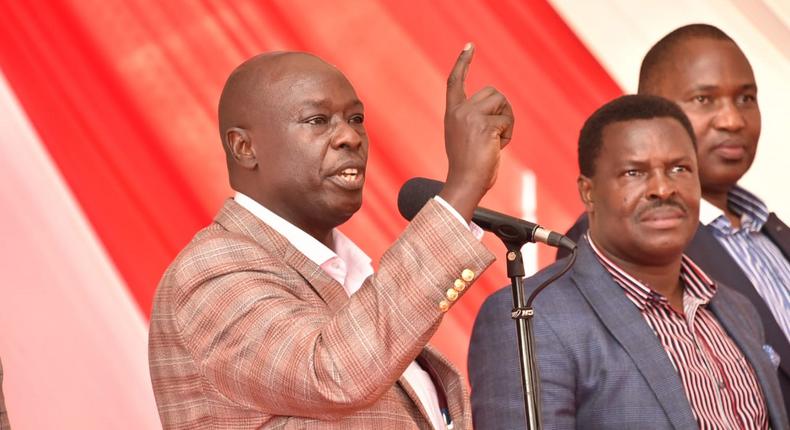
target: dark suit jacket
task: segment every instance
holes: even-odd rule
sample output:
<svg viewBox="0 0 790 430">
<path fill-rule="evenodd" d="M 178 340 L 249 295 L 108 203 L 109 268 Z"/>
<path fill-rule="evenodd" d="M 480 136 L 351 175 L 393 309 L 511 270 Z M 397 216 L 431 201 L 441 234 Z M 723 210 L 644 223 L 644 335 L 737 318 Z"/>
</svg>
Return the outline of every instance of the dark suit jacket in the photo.
<svg viewBox="0 0 790 430">
<path fill-rule="evenodd" d="M 578 260 L 570 271 L 541 293 L 535 301 L 534 331 L 541 387 L 541 407 L 544 428 L 551 429 L 694 429 L 698 427 L 679 376 L 662 345 L 639 311 L 598 261 L 587 241 L 579 242 Z M 469 373 L 472 386 L 472 405 L 475 428 L 483 429 L 507 429 L 526 428 L 514 322 L 509 318 L 512 305 L 511 290 L 507 288 L 492 295 L 484 304 L 474 325 L 469 352 Z M 787 429 L 788 423 L 774 366 L 763 349 L 763 332 L 757 312 L 743 296 L 719 283 L 718 291 L 708 306 L 753 367 L 766 401 L 772 429 Z M 527 295 L 563 265 L 562 260 L 524 281 Z"/>
<path fill-rule="evenodd" d="M 790 343 L 768 307 L 738 264 L 714 236 L 713 227 L 700 225 L 692 241 L 686 250 L 686 254 L 711 277 L 726 284 L 748 298 L 757 310 L 762 322 L 765 331 L 766 343 L 774 349 L 781 359 L 778 375 L 787 410 L 790 411 Z M 786 259 L 790 260 L 790 229 L 772 212 L 761 230 L 782 252 Z M 588 219 L 585 212 L 579 218 L 572 228 L 565 234 L 576 242 L 588 230 Z M 563 248 L 558 251 L 557 259 L 565 257 L 568 253 Z"/>
</svg>

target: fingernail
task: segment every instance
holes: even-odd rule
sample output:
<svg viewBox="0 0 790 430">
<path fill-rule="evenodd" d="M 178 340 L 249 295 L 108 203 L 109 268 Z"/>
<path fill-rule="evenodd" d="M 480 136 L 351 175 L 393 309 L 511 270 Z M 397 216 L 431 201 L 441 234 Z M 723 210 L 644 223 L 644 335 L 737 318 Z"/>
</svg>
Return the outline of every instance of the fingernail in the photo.
<svg viewBox="0 0 790 430">
<path fill-rule="evenodd" d="M 464 47 L 463 51 L 468 51 L 472 49 L 473 48 L 473 44 L 471 42 L 467 42 L 465 46 Z"/>
</svg>

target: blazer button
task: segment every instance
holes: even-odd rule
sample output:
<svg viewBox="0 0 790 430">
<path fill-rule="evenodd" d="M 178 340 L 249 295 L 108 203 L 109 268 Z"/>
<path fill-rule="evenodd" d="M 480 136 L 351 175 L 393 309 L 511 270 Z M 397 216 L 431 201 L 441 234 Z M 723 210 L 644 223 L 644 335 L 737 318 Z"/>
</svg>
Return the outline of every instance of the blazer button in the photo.
<svg viewBox="0 0 790 430">
<path fill-rule="evenodd" d="M 459 294 L 456 290 L 451 288 L 447 290 L 446 295 L 447 299 L 451 302 L 453 302 L 457 300 L 459 296 Z"/>
<path fill-rule="evenodd" d="M 453 288 L 458 292 L 462 292 L 466 289 L 467 285 L 464 281 L 460 279 L 456 279 L 454 282 Z"/>
<path fill-rule="evenodd" d="M 445 312 L 449 309 L 450 305 L 448 301 L 447 300 L 443 300 L 439 302 L 439 308 L 441 312 Z"/>
<path fill-rule="evenodd" d="M 469 269 L 464 269 L 461 274 L 461 277 L 464 281 L 469 282 L 473 281 L 475 277 L 475 272 Z"/>
</svg>

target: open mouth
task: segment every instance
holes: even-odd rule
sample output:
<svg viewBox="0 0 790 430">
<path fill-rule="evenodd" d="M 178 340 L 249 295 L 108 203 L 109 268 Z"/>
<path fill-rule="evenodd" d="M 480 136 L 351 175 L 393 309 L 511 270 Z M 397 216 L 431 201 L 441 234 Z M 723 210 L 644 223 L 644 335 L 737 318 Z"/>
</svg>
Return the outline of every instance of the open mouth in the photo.
<svg viewBox="0 0 790 430">
<path fill-rule="evenodd" d="M 364 172 L 362 169 L 351 167 L 342 169 L 330 177 L 336 185 L 348 190 L 356 190 L 361 188 L 364 183 Z"/>
</svg>

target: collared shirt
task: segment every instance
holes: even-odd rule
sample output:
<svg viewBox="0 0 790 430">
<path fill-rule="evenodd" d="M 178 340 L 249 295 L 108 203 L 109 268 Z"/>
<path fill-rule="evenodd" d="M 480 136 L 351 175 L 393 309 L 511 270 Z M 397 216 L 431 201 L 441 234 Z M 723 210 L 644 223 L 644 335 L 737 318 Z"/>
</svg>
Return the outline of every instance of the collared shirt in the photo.
<svg viewBox="0 0 790 430">
<path fill-rule="evenodd" d="M 714 315 L 707 307 L 716 292 L 717 287 L 706 274 L 684 255 L 682 259 L 680 276 L 683 286 L 683 314 L 670 307 L 667 298 L 651 289 L 643 282 L 630 275 L 601 253 L 593 242 L 589 240 L 592 248 L 603 266 L 623 290 L 629 300 L 636 306 L 663 346 L 679 375 L 692 410 L 701 429 L 768 429 L 768 419 L 765 401 L 754 371 L 738 347 L 721 326 Z"/>
<path fill-rule="evenodd" d="M 772 314 L 786 336 L 790 340 L 790 262 L 784 256 L 781 250 L 761 231 L 769 216 L 769 211 L 763 201 L 741 187 L 736 186 L 728 193 L 728 207 L 741 218 L 741 228 L 734 228 L 722 210 L 703 199 L 700 205 L 700 223 L 713 228 L 714 235 L 736 262 L 768 306 Z"/>
<path fill-rule="evenodd" d="M 374 272 L 370 258 L 352 241 L 337 229 L 332 230 L 334 251 L 316 239 L 244 194 L 237 192 L 234 198 L 236 202 L 282 235 L 300 252 L 315 263 L 331 277 L 343 286 L 349 296 L 353 295 Z M 431 420 L 432 426 L 436 429 L 448 428 L 441 410 L 436 388 L 430 376 L 416 361 L 412 361 L 405 371 L 403 376 L 414 391 Z M 463 222 L 463 218 L 452 208 L 451 212 Z M 451 208 L 447 203 L 440 199 L 438 200 L 443 206 Z"/>
</svg>

